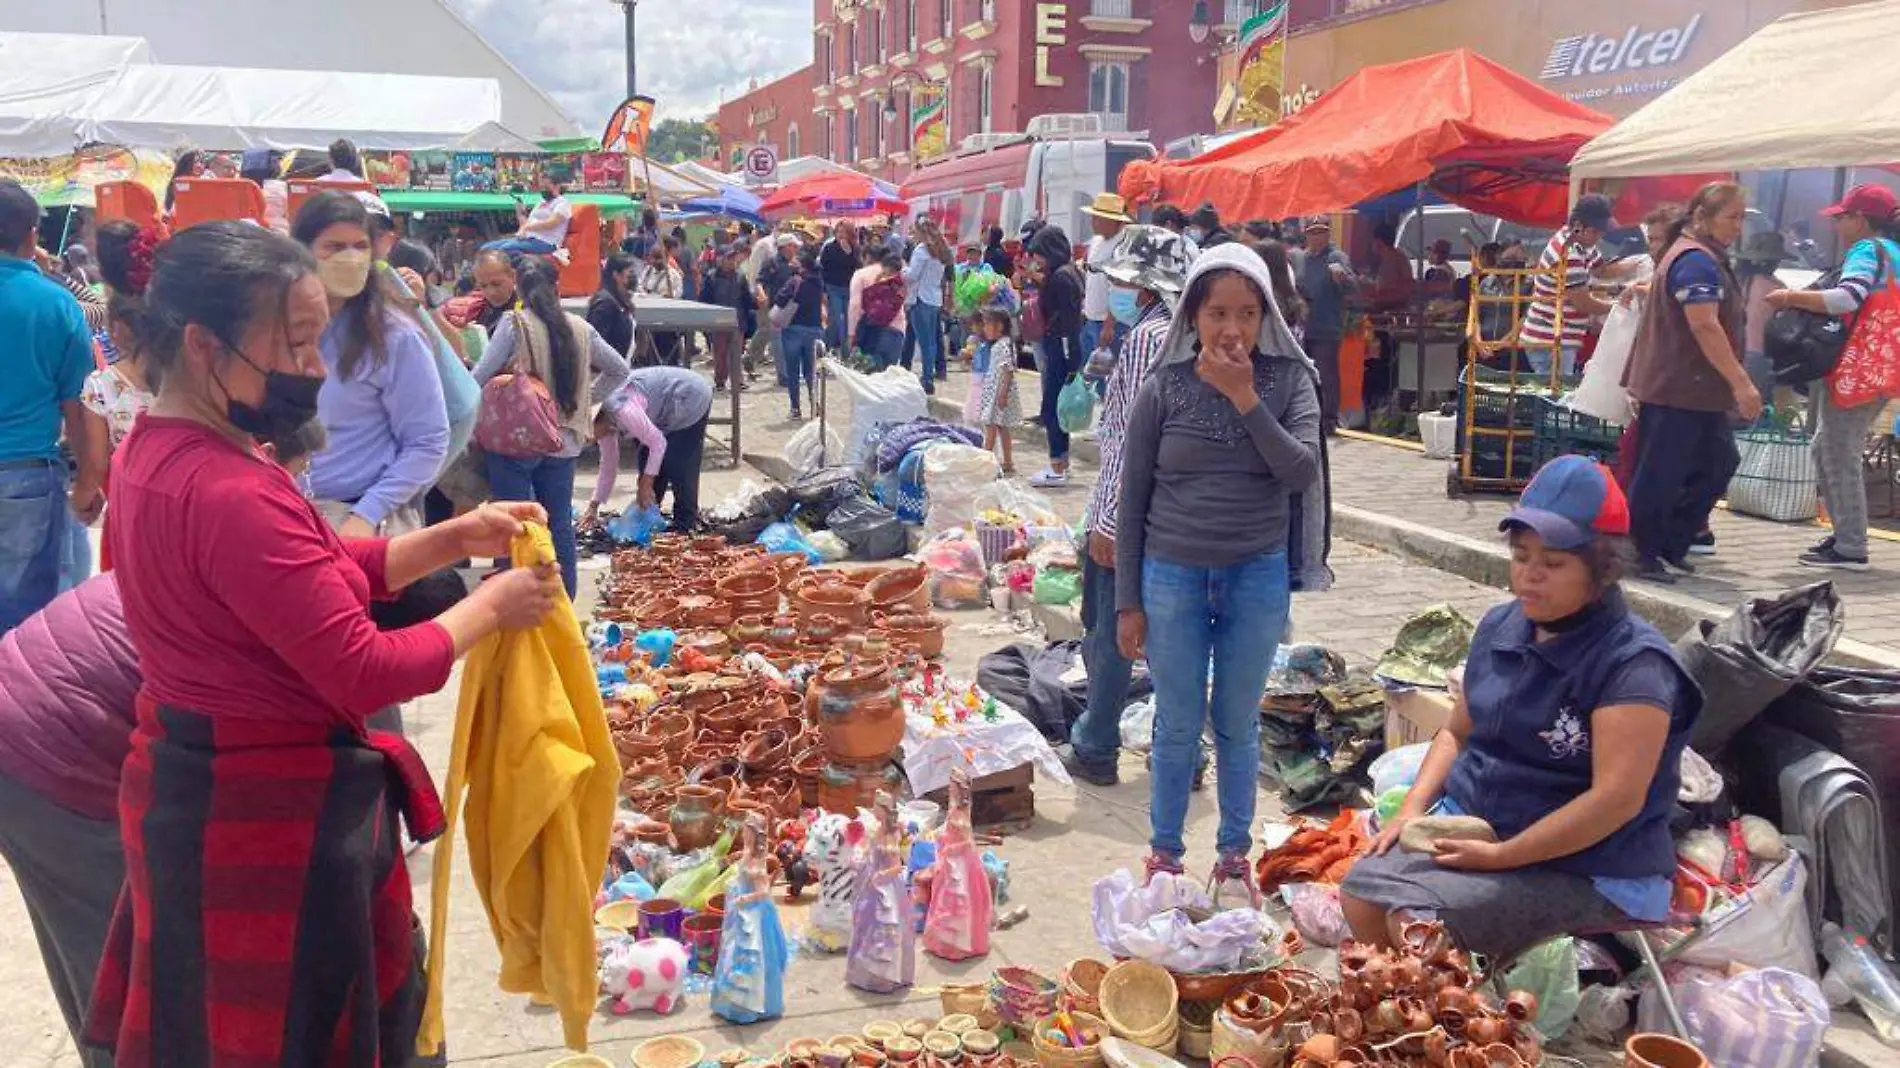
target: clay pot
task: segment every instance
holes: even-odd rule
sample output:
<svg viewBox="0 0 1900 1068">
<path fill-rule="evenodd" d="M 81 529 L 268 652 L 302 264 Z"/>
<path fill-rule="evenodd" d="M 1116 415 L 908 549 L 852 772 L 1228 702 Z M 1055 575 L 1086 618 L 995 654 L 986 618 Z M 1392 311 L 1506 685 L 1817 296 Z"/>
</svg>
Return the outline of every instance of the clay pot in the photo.
<svg viewBox="0 0 1900 1068">
<path fill-rule="evenodd" d="M 1442 964 L 1453 948 L 1451 936 L 1442 923 L 1434 921 L 1413 921 L 1405 924 L 1401 929 L 1401 939 L 1406 951 L 1416 958 L 1428 964 Z"/>
<path fill-rule="evenodd" d="M 1652 1033 L 1636 1033 L 1625 1042 L 1624 1068 L 1709 1068 L 1709 1061 L 1698 1049 L 1686 1042 L 1668 1035 Z"/>
<path fill-rule="evenodd" d="M 735 757 L 719 757 L 700 764 L 687 777 L 689 782 L 704 785 L 717 781 L 722 781 L 731 785 L 743 771 L 743 764 Z M 725 788 L 730 790 L 730 785 Z"/>
<path fill-rule="evenodd" d="M 930 603 L 926 570 L 919 565 L 888 570 L 871 579 L 864 587 L 875 609 L 884 612 L 895 612 L 902 610 L 926 614 L 930 609 Z"/>
<path fill-rule="evenodd" d="M 1303 1042 L 1298 1048 L 1297 1056 L 1303 1059 L 1329 1065 L 1336 1060 L 1343 1044 L 1336 1036 L 1329 1034 L 1317 1034 Z"/>
<path fill-rule="evenodd" d="M 712 534 L 693 537 L 690 541 L 690 547 L 694 553 L 710 555 L 718 553 L 726 547 L 727 539 L 722 535 Z"/>
<path fill-rule="evenodd" d="M 646 819 L 632 827 L 629 833 L 634 841 L 646 844 L 667 847 L 671 846 L 671 831 L 669 826 L 656 820 Z"/>
<path fill-rule="evenodd" d="M 1506 999 L 1505 1012 L 1510 1019 L 1520 1023 L 1534 1021 L 1538 1013 L 1538 998 L 1528 991 L 1512 991 Z"/>
<path fill-rule="evenodd" d="M 684 553 L 690 549 L 691 541 L 687 536 L 670 533 L 663 533 L 653 536 L 651 543 L 651 553 L 660 556 L 676 556 Z"/>
<path fill-rule="evenodd" d="M 933 659 L 942 655 L 944 643 L 945 621 L 928 614 L 909 614 L 880 617 L 877 623 L 896 641 L 914 644 L 918 653 L 923 657 Z"/>
<path fill-rule="evenodd" d="M 1399 1000 L 1398 1007 L 1404 1019 L 1404 1030 L 1408 1032 L 1419 1032 L 1427 1030 L 1433 1026 L 1432 1014 L 1422 1000 L 1415 998 L 1404 998 Z"/>
<path fill-rule="evenodd" d="M 808 621 L 814 616 L 824 614 L 835 616 L 852 627 L 863 627 L 869 622 L 870 597 L 861 589 L 842 582 L 820 584 L 806 583 L 794 587 L 789 600 L 795 612 L 801 619 Z"/>
<path fill-rule="evenodd" d="M 815 649 L 828 651 L 830 643 L 846 630 L 847 624 L 841 619 L 828 613 L 818 613 L 805 618 L 799 645 L 801 649 Z"/>
<path fill-rule="evenodd" d="M 1405 1024 L 1405 1016 L 1397 1001 L 1389 998 L 1378 1002 L 1372 1011 L 1369 1021 L 1372 1030 L 1379 1033 L 1392 1034 L 1402 1032 Z"/>
<path fill-rule="evenodd" d="M 1463 1037 L 1469 1018 L 1465 1011 L 1460 1008 L 1439 1008 L 1436 1016 L 1439 1026 L 1452 1037 Z"/>
<path fill-rule="evenodd" d="M 732 638 L 722 630 L 702 629 L 687 632 L 681 635 L 679 641 L 681 646 L 691 648 L 708 657 L 722 659 L 730 656 L 733 650 Z"/>
<path fill-rule="evenodd" d="M 1436 1068 L 1448 1065 L 1451 1040 L 1444 1029 L 1434 1029 L 1423 1038 L 1424 1056 L 1428 1064 Z"/>
<path fill-rule="evenodd" d="M 776 616 L 770 625 L 765 639 L 775 650 L 789 650 L 795 648 L 800 638 L 800 633 L 797 616 L 782 613 Z"/>
<path fill-rule="evenodd" d="M 701 783 L 680 785 L 670 815 L 669 822 L 677 848 L 684 853 L 710 845 L 718 838 L 725 813 L 726 797 L 724 792 Z"/>
<path fill-rule="evenodd" d="M 764 568 L 738 571 L 718 580 L 716 588 L 720 596 L 724 597 L 732 607 L 735 614 L 751 615 L 772 613 L 778 608 L 780 584 L 777 572 Z"/>
<path fill-rule="evenodd" d="M 679 598 L 685 626 L 696 628 L 724 627 L 730 624 L 734 613 L 730 604 L 711 595 L 693 594 Z"/>
<path fill-rule="evenodd" d="M 648 734 L 634 730 L 625 730 L 614 735 L 615 748 L 620 755 L 623 767 L 631 767 L 661 757 L 664 751 L 663 740 Z"/>
<path fill-rule="evenodd" d="M 728 629 L 728 634 L 740 647 L 749 649 L 752 645 L 764 642 L 770 631 L 770 620 L 766 615 L 757 613 L 737 617 Z"/>
<path fill-rule="evenodd" d="M 854 760 L 886 759 L 902 741 L 905 723 L 902 705 L 887 660 L 864 660 L 822 674 L 816 702 L 817 719 L 824 736 L 826 748 L 833 757 Z"/>
<path fill-rule="evenodd" d="M 1468 1019 L 1465 1028 L 1465 1037 L 1471 1043 L 1478 1046 L 1484 1046 L 1500 1041 L 1506 1033 L 1506 1025 L 1504 1021 L 1484 1016 Z"/>
<path fill-rule="evenodd" d="M 784 766 L 789 755 L 790 736 L 782 729 L 775 728 L 754 733 L 740 750 L 739 757 L 747 773 L 757 775 L 775 770 Z"/>
<path fill-rule="evenodd" d="M 1349 1043 L 1357 1042 L 1365 1034 L 1365 1025 L 1360 1013 L 1350 1008 L 1342 1008 L 1333 1012 L 1332 1032 L 1344 1042 Z"/>
<path fill-rule="evenodd" d="M 896 793 L 904 778 L 901 769 L 886 757 L 878 760 L 854 762 L 834 760 L 826 764 L 818 779 L 817 788 L 817 807 L 827 811 L 854 817 L 859 808 L 871 808 L 879 791 Z"/>
</svg>

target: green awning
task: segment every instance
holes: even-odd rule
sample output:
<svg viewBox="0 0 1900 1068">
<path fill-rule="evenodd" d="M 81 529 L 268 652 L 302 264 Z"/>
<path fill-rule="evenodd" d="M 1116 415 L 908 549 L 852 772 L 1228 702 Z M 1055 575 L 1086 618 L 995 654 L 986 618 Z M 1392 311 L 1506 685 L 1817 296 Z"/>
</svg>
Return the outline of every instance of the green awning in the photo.
<svg viewBox="0 0 1900 1068">
<path fill-rule="evenodd" d="M 483 211 L 512 212 L 516 200 L 507 194 L 451 191 L 411 190 L 384 191 L 380 194 L 390 209 L 397 212 L 462 212 Z"/>
<path fill-rule="evenodd" d="M 536 142 L 542 151 L 552 154 L 565 154 L 595 152 L 600 150 L 600 142 L 589 135 L 565 138 L 544 140 Z"/>
<path fill-rule="evenodd" d="M 644 208 L 644 202 L 628 194 L 618 193 L 570 193 L 567 198 L 575 204 L 591 204 L 598 207 L 603 217 L 608 219 L 637 213 Z"/>
</svg>

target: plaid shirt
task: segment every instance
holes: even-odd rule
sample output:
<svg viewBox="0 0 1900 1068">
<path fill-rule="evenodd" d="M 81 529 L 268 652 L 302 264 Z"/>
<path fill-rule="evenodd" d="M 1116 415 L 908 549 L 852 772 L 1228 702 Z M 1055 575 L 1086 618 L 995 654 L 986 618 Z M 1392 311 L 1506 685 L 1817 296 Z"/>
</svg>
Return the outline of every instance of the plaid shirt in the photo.
<svg viewBox="0 0 1900 1068">
<path fill-rule="evenodd" d="M 1172 315 L 1165 303 L 1157 301 L 1145 310 L 1125 340 L 1121 357 L 1110 379 L 1098 422 L 1097 437 L 1101 460 L 1099 476 L 1087 510 L 1089 531 L 1115 538 L 1122 477 L 1123 449 L 1128 416 L 1143 384 L 1154 366 L 1172 323 Z"/>
</svg>

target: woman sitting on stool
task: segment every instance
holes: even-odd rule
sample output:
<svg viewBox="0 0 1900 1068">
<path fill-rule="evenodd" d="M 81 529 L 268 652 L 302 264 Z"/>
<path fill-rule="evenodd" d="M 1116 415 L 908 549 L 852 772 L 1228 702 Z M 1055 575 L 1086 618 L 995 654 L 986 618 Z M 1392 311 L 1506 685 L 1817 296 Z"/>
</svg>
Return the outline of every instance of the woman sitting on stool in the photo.
<svg viewBox="0 0 1900 1068">
<path fill-rule="evenodd" d="M 1628 504 L 1607 469 L 1583 457 L 1564 455 L 1541 469 L 1499 528 L 1510 535 L 1512 601 L 1490 611 L 1476 630 L 1451 719 L 1435 738 L 1404 804 L 1342 883 L 1342 904 L 1355 938 L 1376 946 L 1395 946 L 1398 927 L 1408 920 L 1438 918 L 1467 951 L 1506 958 L 1558 934 L 1665 919 L 1677 860 L 1669 824 L 1679 785 L 1678 760 L 1704 698 L 1665 638 L 1628 608 L 1617 583 L 1630 554 Z M 1496 841 L 1437 839 L 1434 854 L 1394 851 L 1407 824 L 1429 814 L 1479 817 L 1495 831 Z"/>
</svg>

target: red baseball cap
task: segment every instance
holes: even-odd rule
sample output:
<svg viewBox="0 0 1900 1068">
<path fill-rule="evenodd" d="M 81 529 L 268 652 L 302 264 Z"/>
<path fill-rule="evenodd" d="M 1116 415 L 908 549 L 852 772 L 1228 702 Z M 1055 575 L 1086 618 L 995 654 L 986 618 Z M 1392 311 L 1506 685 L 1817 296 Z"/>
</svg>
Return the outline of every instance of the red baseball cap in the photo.
<svg viewBox="0 0 1900 1068">
<path fill-rule="evenodd" d="M 1892 218 L 1900 208 L 1900 202 L 1892 191 L 1883 186 L 1875 184 L 1862 184 L 1854 187 L 1848 191 L 1840 202 L 1822 209 L 1819 214 L 1825 217 L 1837 217 L 1848 213 L 1860 214 L 1882 219 Z"/>
</svg>

